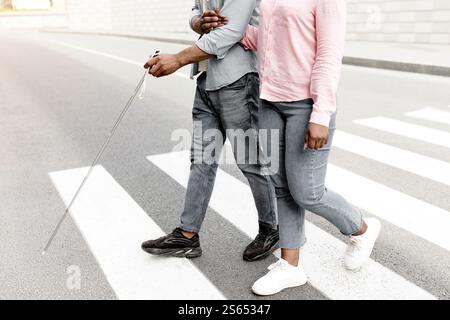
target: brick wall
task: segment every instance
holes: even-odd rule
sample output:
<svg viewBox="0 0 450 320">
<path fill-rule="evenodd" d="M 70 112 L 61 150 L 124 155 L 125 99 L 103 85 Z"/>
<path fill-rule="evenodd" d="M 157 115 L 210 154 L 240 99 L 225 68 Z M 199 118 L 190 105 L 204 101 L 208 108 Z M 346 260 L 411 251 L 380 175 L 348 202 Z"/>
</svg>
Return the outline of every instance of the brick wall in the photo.
<svg viewBox="0 0 450 320">
<path fill-rule="evenodd" d="M 112 29 L 110 0 L 67 0 L 67 5 L 68 24 L 69 28 L 77 30 L 85 29 L 96 30 L 96 29 L 103 30 L 107 30 Z M 128 2 L 127 0 L 122 2 Z"/>
<path fill-rule="evenodd" d="M 347 0 L 348 4 L 348 39 L 358 41 L 392 42 L 407 43 L 419 43 L 450 44 L 450 0 Z"/>
<path fill-rule="evenodd" d="M 188 26 L 187 17 L 189 16 L 193 1 L 191 0 L 129 0 L 125 1 L 121 0 L 67 0 L 70 27 L 84 29 L 96 29 L 101 28 L 118 32 L 145 33 L 190 33 Z"/>
<path fill-rule="evenodd" d="M 348 23 L 348 39 L 356 41 L 450 44 L 450 0 L 347 0 L 349 12 Z M 193 0 L 94 0 L 68 0 L 70 20 L 76 27 L 90 29 L 101 27 L 122 32 L 149 33 L 170 33 L 189 34 L 187 19 Z"/>
<path fill-rule="evenodd" d="M 348 40 L 357 41 L 412 43 L 426 43 L 450 45 L 450 0 L 348 0 Z M 162 33 L 186 38 L 187 35 L 192 35 L 187 22 L 193 0 L 67 0 L 67 24 L 69 28 L 91 30 L 108 30 L 121 33 L 143 34 L 157 36 Z M 18 18 L 17 20 L 9 19 L 0 16 L 0 25 L 30 26 L 34 24 L 53 25 L 60 26 L 63 22 L 61 17 L 50 17 L 47 24 L 44 18 Z"/>
<path fill-rule="evenodd" d="M 133 0 L 129 1 L 117 0 L 111 0 L 111 11 L 113 27 L 118 29 L 133 30 L 140 32 L 153 32 L 176 33 L 185 33 L 189 32 L 187 18 L 190 14 L 192 4 L 193 0 L 165 0 L 161 1 L 143 0 Z"/>
</svg>

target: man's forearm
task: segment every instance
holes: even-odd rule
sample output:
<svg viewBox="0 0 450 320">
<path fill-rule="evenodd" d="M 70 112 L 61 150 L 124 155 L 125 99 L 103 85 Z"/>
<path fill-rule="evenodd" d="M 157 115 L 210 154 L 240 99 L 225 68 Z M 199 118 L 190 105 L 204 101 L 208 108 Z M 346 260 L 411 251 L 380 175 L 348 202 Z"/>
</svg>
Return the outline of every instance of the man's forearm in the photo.
<svg viewBox="0 0 450 320">
<path fill-rule="evenodd" d="M 160 77 L 169 75 L 175 72 L 179 69 L 189 64 L 198 62 L 209 59 L 209 54 L 203 51 L 195 45 L 194 45 L 176 54 L 161 54 L 154 56 L 145 64 L 145 68 L 149 69 L 149 73 L 156 77 Z"/>
<path fill-rule="evenodd" d="M 177 54 L 176 55 L 177 58 L 181 66 L 186 66 L 186 65 L 202 61 L 209 59 L 210 55 L 202 50 L 195 44 L 190 47 L 185 49 Z"/>
</svg>

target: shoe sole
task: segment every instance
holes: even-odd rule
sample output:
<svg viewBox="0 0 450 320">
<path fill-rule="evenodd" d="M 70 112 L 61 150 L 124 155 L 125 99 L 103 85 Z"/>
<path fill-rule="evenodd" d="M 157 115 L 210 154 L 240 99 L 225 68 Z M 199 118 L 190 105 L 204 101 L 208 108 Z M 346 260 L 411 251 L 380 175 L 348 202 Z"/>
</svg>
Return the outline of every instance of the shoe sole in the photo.
<svg viewBox="0 0 450 320">
<path fill-rule="evenodd" d="M 151 249 L 143 248 L 145 252 L 153 255 L 162 256 L 191 259 L 200 257 L 202 254 L 202 250 L 199 246 L 199 248 L 193 248 L 165 249 L 149 248 Z"/>
<path fill-rule="evenodd" d="M 252 287 L 252 291 L 255 295 L 260 296 L 270 296 L 278 294 L 287 289 L 296 288 L 307 284 L 308 282 L 308 280 L 305 281 L 303 281 L 295 283 L 291 284 L 293 283 L 284 286 L 279 289 L 269 292 L 261 293 L 255 292 Z"/>
<path fill-rule="evenodd" d="M 243 260 L 249 262 L 254 262 L 262 260 L 268 257 L 279 248 L 279 241 L 267 251 L 253 258 L 243 257 Z"/>
</svg>

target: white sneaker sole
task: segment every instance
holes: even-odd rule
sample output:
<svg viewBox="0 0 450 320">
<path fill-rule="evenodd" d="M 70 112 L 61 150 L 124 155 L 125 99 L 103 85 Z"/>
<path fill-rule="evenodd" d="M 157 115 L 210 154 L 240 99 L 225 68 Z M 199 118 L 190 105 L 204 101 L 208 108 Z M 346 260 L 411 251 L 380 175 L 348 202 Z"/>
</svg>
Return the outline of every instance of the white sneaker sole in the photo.
<svg viewBox="0 0 450 320">
<path fill-rule="evenodd" d="M 277 294 L 287 289 L 303 286 L 303 285 L 307 284 L 308 280 L 307 279 L 305 280 L 298 281 L 296 282 L 292 282 L 279 287 L 271 291 L 264 291 L 266 292 L 256 290 L 253 288 L 252 287 L 252 291 L 255 295 L 262 296 L 269 296 Z"/>
</svg>

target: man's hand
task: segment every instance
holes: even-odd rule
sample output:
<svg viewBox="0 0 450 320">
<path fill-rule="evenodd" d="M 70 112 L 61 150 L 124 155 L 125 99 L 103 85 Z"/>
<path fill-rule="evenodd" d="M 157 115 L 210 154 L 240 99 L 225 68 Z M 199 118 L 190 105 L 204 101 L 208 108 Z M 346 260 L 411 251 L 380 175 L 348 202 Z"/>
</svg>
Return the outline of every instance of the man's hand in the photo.
<svg viewBox="0 0 450 320">
<path fill-rule="evenodd" d="M 228 18 L 221 15 L 219 11 L 207 11 L 200 17 L 196 18 L 193 22 L 193 28 L 197 33 L 202 34 L 208 33 L 217 28 L 225 26 L 228 22 Z"/>
<path fill-rule="evenodd" d="M 307 135 L 306 136 L 304 148 L 307 149 L 307 148 L 314 149 L 319 149 L 323 147 L 328 143 L 329 135 L 329 128 L 324 126 L 313 123 L 310 123 L 308 127 Z"/>
<path fill-rule="evenodd" d="M 158 54 L 151 56 L 149 61 L 144 65 L 144 68 L 148 69 L 150 74 L 158 78 L 172 74 L 182 67 L 192 63 L 198 62 L 209 59 L 210 55 L 202 50 L 195 44 L 175 54 Z"/>
<path fill-rule="evenodd" d="M 152 57 L 144 66 L 144 68 L 149 69 L 149 73 L 155 77 L 160 77 L 167 76 L 174 73 L 183 66 L 183 64 L 178 54 L 163 54 Z"/>
</svg>

